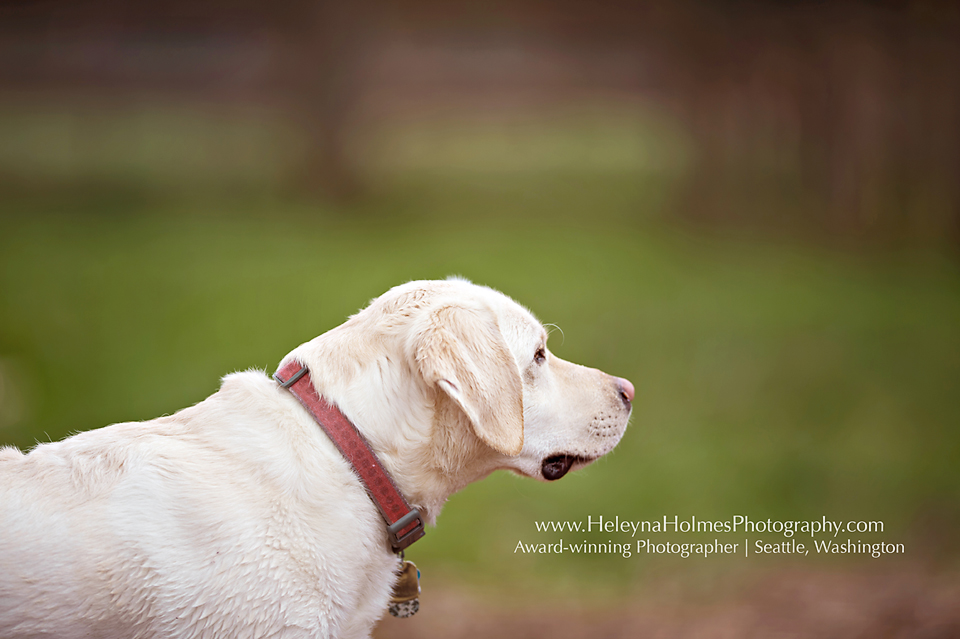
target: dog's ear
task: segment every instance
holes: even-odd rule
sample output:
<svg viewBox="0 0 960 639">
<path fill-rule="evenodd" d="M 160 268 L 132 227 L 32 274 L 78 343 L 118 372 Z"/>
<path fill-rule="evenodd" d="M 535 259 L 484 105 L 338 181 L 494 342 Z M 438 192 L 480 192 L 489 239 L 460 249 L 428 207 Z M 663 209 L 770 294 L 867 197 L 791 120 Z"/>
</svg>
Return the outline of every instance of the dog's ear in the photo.
<svg viewBox="0 0 960 639">
<path fill-rule="evenodd" d="M 512 456 L 519 455 L 523 445 L 523 408 L 521 379 L 515 363 L 492 313 L 454 306 L 444 306 L 431 313 L 428 324 L 420 335 L 417 347 L 417 360 L 420 371 L 426 381 L 437 386 L 459 405 L 472 424 L 475 432 L 482 441 L 501 453 Z"/>
</svg>

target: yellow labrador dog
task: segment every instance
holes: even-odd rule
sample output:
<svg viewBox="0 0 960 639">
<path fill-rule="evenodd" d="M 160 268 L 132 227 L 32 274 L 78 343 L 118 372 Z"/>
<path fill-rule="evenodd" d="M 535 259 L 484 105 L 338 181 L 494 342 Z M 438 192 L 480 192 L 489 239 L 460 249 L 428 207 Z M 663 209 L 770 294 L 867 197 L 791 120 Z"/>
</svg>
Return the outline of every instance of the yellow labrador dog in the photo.
<svg viewBox="0 0 960 639">
<path fill-rule="evenodd" d="M 0 448 L 0 638 L 272 638 L 367 637 L 386 609 L 396 577 L 397 561 L 381 512 L 348 461 L 290 389 L 256 370 L 227 375 L 219 391 L 195 406 L 153 421 L 115 425 L 35 447 L 27 456 L 13 448 Z M 311 375 L 300 385 L 336 407 L 359 431 L 401 495 L 427 523 L 433 523 L 449 495 L 500 468 L 542 480 L 557 479 L 611 451 L 625 431 L 635 391 L 629 381 L 555 358 L 547 349 L 547 333 L 531 313 L 498 291 L 456 280 L 411 282 L 390 290 L 340 326 L 296 348 L 280 364 L 308 368 Z"/>
</svg>

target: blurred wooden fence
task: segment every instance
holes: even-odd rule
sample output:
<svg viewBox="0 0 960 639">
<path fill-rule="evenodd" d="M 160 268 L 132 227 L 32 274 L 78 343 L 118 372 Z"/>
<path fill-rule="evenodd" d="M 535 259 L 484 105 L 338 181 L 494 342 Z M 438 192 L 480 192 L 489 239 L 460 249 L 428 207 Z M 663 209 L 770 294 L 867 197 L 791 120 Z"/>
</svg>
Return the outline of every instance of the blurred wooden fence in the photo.
<svg viewBox="0 0 960 639">
<path fill-rule="evenodd" d="M 336 196 L 348 196 L 363 188 L 363 175 L 351 164 L 347 150 L 358 125 L 397 108 L 423 108 L 444 101 L 466 111 L 491 105 L 552 104 L 585 99 L 654 101 L 676 115 L 690 133 L 695 146 L 694 163 L 676 213 L 698 223 L 754 225 L 807 233 L 901 241 L 960 242 L 960 8 L 949 2 L 574 2 L 570 0 L 355 2 L 275 0 L 120 2 L 97 0 L 9 0 L 0 5 L 0 92 L 61 100 L 83 93 L 102 96 L 175 95 L 204 100 L 263 102 L 281 107 L 298 124 L 309 150 L 300 169 L 301 186 Z"/>
</svg>

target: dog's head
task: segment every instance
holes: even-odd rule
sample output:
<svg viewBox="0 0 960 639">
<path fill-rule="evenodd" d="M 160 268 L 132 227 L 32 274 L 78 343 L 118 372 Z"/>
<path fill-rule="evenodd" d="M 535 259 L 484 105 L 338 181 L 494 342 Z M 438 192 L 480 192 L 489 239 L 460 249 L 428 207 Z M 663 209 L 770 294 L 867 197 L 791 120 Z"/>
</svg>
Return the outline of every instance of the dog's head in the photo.
<svg viewBox="0 0 960 639">
<path fill-rule="evenodd" d="M 547 330 L 527 309 L 495 290 L 458 279 L 442 281 L 415 281 L 393 288 L 341 326 L 292 352 L 311 368 L 318 391 L 334 401 L 357 424 L 390 465 L 399 466 L 411 459 L 422 466 L 435 466 L 439 474 L 450 479 L 453 490 L 500 467 L 543 480 L 556 480 L 613 450 L 626 429 L 635 390 L 629 381 L 556 358 L 547 348 Z"/>
<path fill-rule="evenodd" d="M 477 437 L 500 455 L 502 464 L 523 474 L 553 481 L 611 451 L 625 431 L 635 390 L 629 382 L 586 367 L 575 365 L 554 356 L 547 347 L 547 331 L 529 311 L 499 292 L 462 281 L 446 281 L 447 298 L 439 297 L 418 325 L 416 360 L 423 379 L 445 393 L 466 415 Z"/>
</svg>

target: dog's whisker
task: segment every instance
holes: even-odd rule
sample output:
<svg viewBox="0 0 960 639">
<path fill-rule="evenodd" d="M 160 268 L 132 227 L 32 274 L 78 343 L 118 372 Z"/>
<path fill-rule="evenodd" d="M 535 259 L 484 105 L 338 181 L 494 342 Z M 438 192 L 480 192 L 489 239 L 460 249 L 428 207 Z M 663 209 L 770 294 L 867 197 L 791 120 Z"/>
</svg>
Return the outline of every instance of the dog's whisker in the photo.
<svg viewBox="0 0 960 639">
<path fill-rule="evenodd" d="M 548 336 L 555 330 L 559 331 L 561 334 L 561 347 L 565 340 L 565 335 L 562 329 L 559 325 L 552 323 L 545 323 L 544 327 L 548 328 Z"/>
</svg>

